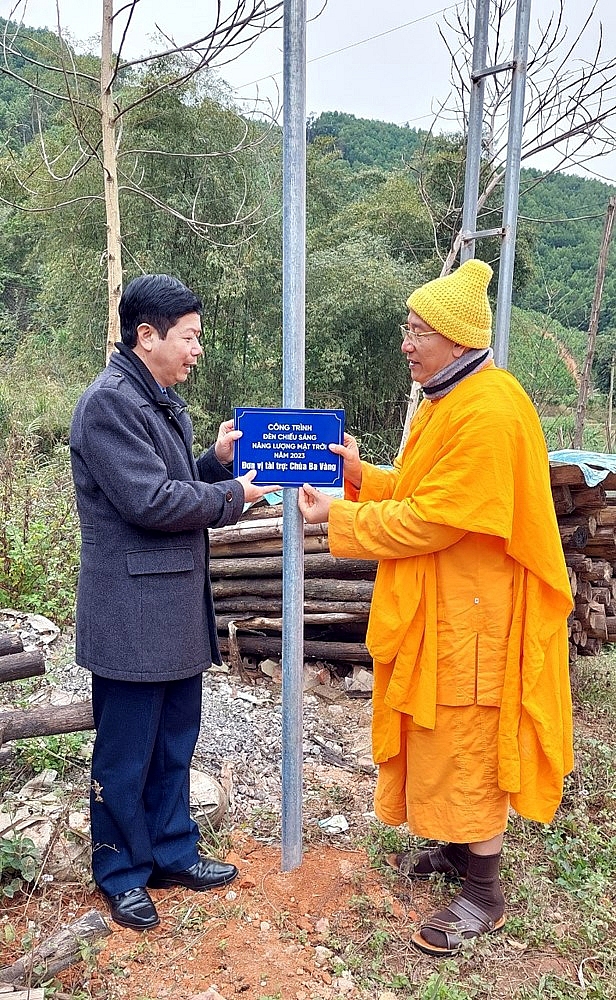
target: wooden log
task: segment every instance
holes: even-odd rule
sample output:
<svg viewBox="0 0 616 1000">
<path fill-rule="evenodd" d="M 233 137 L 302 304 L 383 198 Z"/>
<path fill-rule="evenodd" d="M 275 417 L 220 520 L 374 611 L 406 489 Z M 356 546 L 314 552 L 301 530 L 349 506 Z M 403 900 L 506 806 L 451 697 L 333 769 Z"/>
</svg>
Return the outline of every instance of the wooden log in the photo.
<svg viewBox="0 0 616 1000">
<path fill-rule="evenodd" d="M 597 529 L 597 517 L 593 514 L 582 514 L 576 511 L 575 514 L 563 516 L 558 518 L 558 524 L 561 537 L 564 528 L 569 529 L 581 526 L 586 529 L 589 537 L 593 537 Z"/>
<path fill-rule="evenodd" d="M 249 556 L 283 555 L 282 538 L 265 538 L 253 541 L 249 539 L 241 543 L 218 544 L 210 550 L 212 559 L 221 558 L 243 558 Z M 317 536 L 304 538 L 304 553 L 329 552 L 329 546 L 328 538 L 321 535 Z"/>
<path fill-rule="evenodd" d="M 585 552 L 595 558 L 602 558 L 612 563 L 616 562 L 616 539 L 609 540 L 605 539 L 599 540 L 595 538 L 587 541 L 585 548 Z"/>
<path fill-rule="evenodd" d="M 344 579 L 356 578 L 373 580 L 376 574 L 377 563 L 373 561 L 354 559 L 337 559 L 328 552 L 322 553 L 307 553 L 304 558 L 304 578 L 313 577 L 326 578 L 337 577 Z M 210 558 L 210 575 L 212 579 L 256 576 L 262 578 L 282 576 L 283 556 L 270 556 L 269 557 L 225 558 Z"/>
<path fill-rule="evenodd" d="M 559 516 L 568 514 L 574 509 L 572 497 L 570 488 L 565 484 L 560 486 L 552 486 L 552 494 L 556 515 Z"/>
<path fill-rule="evenodd" d="M 0 657 L 0 682 L 6 682 L 45 674 L 45 659 L 43 651 L 38 649 L 7 654 Z"/>
<path fill-rule="evenodd" d="M 563 486 L 588 488 L 581 469 L 575 465 L 568 465 L 554 464 L 550 463 L 550 480 L 553 492 L 556 486 Z M 599 485 L 605 490 L 616 490 L 616 474 L 608 472 Z"/>
<path fill-rule="evenodd" d="M 23 643 L 21 639 L 17 634 L 11 633 L 7 633 L 0 635 L 0 657 L 9 654 L 18 653 L 23 651 Z"/>
<path fill-rule="evenodd" d="M 278 517 L 282 518 L 283 510 L 282 503 L 273 505 L 267 503 L 263 503 L 258 506 L 252 506 L 241 515 L 238 523 L 244 523 L 249 521 L 262 520 L 268 520 L 274 517 Z"/>
<path fill-rule="evenodd" d="M 579 573 L 585 570 L 590 570 L 592 566 L 592 559 L 582 553 L 576 552 L 566 552 L 565 556 L 566 564 Z"/>
<path fill-rule="evenodd" d="M 612 525 L 608 525 L 604 526 L 598 526 L 593 537 L 589 539 L 589 544 L 596 546 L 603 544 L 601 543 L 613 544 L 616 537 L 616 527 Z"/>
<path fill-rule="evenodd" d="M 588 511 L 592 512 L 598 508 L 607 506 L 607 498 L 605 490 L 601 485 L 591 487 L 587 487 L 571 488 L 572 499 L 574 507 L 574 511 Z"/>
<path fill-rule="evenodd" d="M 279 539 L 282 543 L 283 531 L 283 516 L 271 516 L 268 518 L 254 522 L 250 521 L 239 521 L 238 523 L 209 530 L 210 547 L 214 552 L 219 546 L 233 544 L 250 544 L 267 539 Z M 327 538 L 328 530 L 328 523 L 304 524 L 304 538 L 318 536 Z"/>
<path fill-rule="evenodd" d="M 604 641 L 608 641 L 608 633 L 606 619 L 606 615 L 602 612 L 594 611 L 589 613 L 589 622 L 586 630 L 589 638 L 591 637 L 600 639 Z"/>
<path fill-rule="evenodd" d="M 248 595 L 216 601 L 216 610 L 218 614 L 235 615 L 248 614 L 280 617 L 282 613 L 282 599 L 264 599 Z M 353 613 L 361 613 L 369 611 L 371 601 L 329 601 L 307 600 L 304 604 L 304 612 L 308 614 L 321 612 L 326 613 L 346 612 Z"/>
<path fill-rule="evenodd" d="M 604 612 L 604 610 L 600 604 L 592 600 L 585 600 L 578 597 L 575 602 L 574 615 L 582 624 L 585 628 L 587 626 L 592 612 Z"/>
<path fill-rule="evenodd" d="M 575 644 L 579 649 L 583 649 L 588 641 L 588 635 L 583 628 L 578 636 Z"/>
<path fill-rule="evenodd" d="M 587 528 L 583 524 L 567 525 L 563 525 L 559 524 L 559 531 L 563 548 L 566 549 L 584 550 L 587 544 L 589 537 Z"/>
<path fill-rule="evenodd" d="M 601 639 L 592 637 L 589 636 L 585 645 L 579 647 L 578 651 L 582 655 L 588 656 L 593 655 L 598 655 L 601 651 L 603 643 L 602 643 Z"/>
<path fill-rule="evenodd" d="M 347 600 L 354 601 L 371 599 L 374 584 L 372 580 L 357 579 L 351 580 L 337 580 L 305 579 L 304 584 L 304 597 L 310 599 L 320 599 L 325 597 L 329 600 Z M 212 590 L 214 599 L 243 595 L 268 596 L 282 596 L 282 580 L 278 578 L 265 579 L 253 577 L 244 579 L 238 578 L 212 580 Z"/>
<path fill-rule="evenodd" d="M 84 945 L 99 951 L 97 944 L 112 932 L 99 910 L 91 910 L 67 926 L 61 928 L 11 965 L 0 969 L 0 982 L 8 983 L 12 985 L 36 985 L 54 977 L 58 973 L 76 962 L 84 960 Z"/>
<path fill-rule="evenodd" d="M 590 564 L 587 568 L 583 568 L 576 570 L 579 579 L 595 582 L 608 581 L 612 579 L 614 571 L 613 566 L 608 560 L 588 557 Z"/>
<path fill-rule="evenodd" d="M 594 514 L 598 526 L 610 526 L 608 525 L 616 526 L 616 504 L 610 503 L 607 507 L 598 509 Z"/>
<path fill-rule="evenodd" d="M 331 662 L 372 664 L 372 659 L 367 649 L 363 643 L 330 642 L 314 640 L 305 640 L 304 645 L 304 658 L 309 659 L 317 659 Z M 247 655 L 265 657 L 280 657 L 282 650 L 282 641 L 279 637 L 251 635 L 237 635 L 241 655 Z M 220 636 L 219 641 L 222 653 L 229 653 L 229 637 Z"/>
<path fill-rule="evenodd" d="M 230 622 L 234 622 L 239 630 L 260 630 L 265 629 L 275 631 L 282 631 L 283 623 L 282 617 L 266 617 L 258 615 L 243 617 L 236 614 L 216 615 L 216 623 L 218 631 L 227 629 Z M 303 617 L 304 625 L 316 625 L 327 626 L 346 623 L 362 623 L 367 621 L 369 614 L 369 607 L 367 606 L 360 612 L 347 612 L 340 611 L 332 613 L 305 613 Z"/>
<path fill-rule="evenodd" d="M 46 706 L 22 710 L 14 710 L 0 713 L 0 745 L 12 740 L 88 730 L 94 728 L 91 701 L 65 706 Z"/>
<path fill-rule="evenodd" d="M 585 580 L 580 577 L 578 577 L 577 591 L 576 598 L 580 600 L 585 600 L 589 601 L 592 600 L 592 595 L 593 585 L 590 580 Z"/>
<path fill-rule="evenodd" d="M 613 595 L 610 587 L 600 587 L 591 585 L 591 599 L 606 608 L 610 605 Z"/>
<path fill-rule="evenodd" d="M 585 485 L 585 480 L 582 471 L 577 465 L 570 465 L 554 464 L 550 463 L 550 480 L 552 487 L 559 485 Z"/>
<path fill-rule="evenodd" d="M 24 989 L 15 989 L 7 984 L 0 983 L 0 1000 L 45 1000 L 45 988 L 36 988 L 27 987 Z M 62 996 L 54 991 L 54 997 L 58 1000 Z"/>
<path fill-rule="evenodd" d="M 570 630 L 570 639 L 576 644 L 583 630 L 582 625 L 578 619 L 574 618 L 571 623 Z"/>
<path fill-rule="evenodd" d="M 612 615 L 608 615 L 606 618 L 606 624 L 608 635 L 608 641 L 612 643 L 616 642 L 616 616 Z"/>
</svg>

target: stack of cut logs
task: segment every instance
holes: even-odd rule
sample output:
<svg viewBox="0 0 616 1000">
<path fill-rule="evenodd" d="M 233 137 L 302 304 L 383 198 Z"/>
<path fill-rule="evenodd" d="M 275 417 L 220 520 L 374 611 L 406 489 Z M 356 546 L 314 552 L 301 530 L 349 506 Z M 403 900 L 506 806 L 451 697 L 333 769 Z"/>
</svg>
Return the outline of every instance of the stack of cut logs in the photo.
<svg viewBox="0 0 616 1000">
<path fill-rule="evenodd" d="M 581 471 L 576 465 L 552 465 L 551 470 L 552 492 L 575 605 L 569 620 L 569 637 L 570 659 L 573 663 L 578 655 L 595 655 L 601 651 L 603 643 L 616 641 L 616 474 L 610 472 L 602 483 L 593 487 L 587 486 Z"/>
<path fill-rule="evenodd" d="M 280 658 L 282 623 L 282 507 L 268 507 L 250 509 L 238 524 L 211 531 L 211 573 L 221 650 L 235 668 L 242 670 L 242 659 Z M 575 465 L 551 465 L 552 492 L 575 605 L 569 621 L 570 655 L 572 663 L 579 655 L 596 655 L 605 642 L 616 642 L 616 474 L 610 473 L 600 486 L 587 487 L 581 470 Z M 304 529 L 304 566 L 305 658 L 343 665 L 372 663 L 364 639 L 377 562 L 333 558 L 328 549 L 327 525 L 306 525 Z"/>
<path fill-rule="evenodd" d="M 270 507 L 253 509 L 238 524 L 210 531 L 211 553 L 210 569 L 221 649 L 233 666 L 241 669 L 241 657 L 259 659 L 280 658 L 282 642 L 282 509 Z M 334 558 L 328 550 L 327 525 L 305 525 L 304 532 L 304 658 L 343 664 L 370 664 L 371 660 L 364 643 L 366 627 L 377 562 Z"/>
</svg>

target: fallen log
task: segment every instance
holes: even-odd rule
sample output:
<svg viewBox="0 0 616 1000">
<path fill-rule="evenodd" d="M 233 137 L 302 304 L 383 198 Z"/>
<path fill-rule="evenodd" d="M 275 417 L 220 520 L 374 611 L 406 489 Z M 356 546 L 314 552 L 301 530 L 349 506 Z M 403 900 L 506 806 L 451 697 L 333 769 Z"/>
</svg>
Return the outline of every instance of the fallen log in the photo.
<svg viewBox="0 0 616 1000">
<path fill-rule="evenodd" d="M 112 932 L 99 910 L 92 910 L 67 926 L 62 928 L 39 944 L 30 952 L 10 965 L 0 969 L 0 982 L 15 985 L 36 985 L 49 979 L 76 962 L 83 960 L 85 950 L 84 945 L 99 951 L 96 944 Z"/>
<path fill-rule="evenodd" d="M 39 649 L 11 653 L 0 656 L 0 682 L 6 682 L 45 674 L 45 659 L 43 651 Z"/>
<path fill-rule="evenodd" d="M 8 654 L 22 652 L 23 650 L 23 643 L 21 639 L 17 634 L 6 634 L 0 635 L 0 657 Z"/>
<path fill-rule="evenodd" d="M 0 982 L 0 996 L 1 1000 L 45 1000 L 45 993 L 44 988 L 37 988 L 15 989 L 8 984 L 4 984 Z M 60 994 L 54 992 L 54 997 L 59 1000 Z"/>
<path fill-rule="evenodd" d="M 11 740 L 87 730 L 94 728 L 91 701 L 65 706 L 46 706 L 23 710 L 14 710 L 0 713 L 0 746 Z"/>
</svg>

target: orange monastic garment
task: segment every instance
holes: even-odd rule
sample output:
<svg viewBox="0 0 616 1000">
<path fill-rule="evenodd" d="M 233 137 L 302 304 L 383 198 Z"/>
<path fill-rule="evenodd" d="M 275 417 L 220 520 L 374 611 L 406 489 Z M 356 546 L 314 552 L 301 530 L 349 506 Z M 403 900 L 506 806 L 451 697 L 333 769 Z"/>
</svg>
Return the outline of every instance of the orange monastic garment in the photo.
<svg viewBox="0 0 616 1000">
<path fill-rule="evenodd" d="M 560 801 L 564 776 L 572 769 L 572 721 L 566 620 L 573 604 L 550 489 L 548 459 L 540 423 L 530 400 L 513 376 L 491 364 L 463 381 L 438 402 L 423 401 L 414 418 L 405 450 L 392 471 L 362 463 L 362 485 L 359 493 L 347 485 L 347 499 L 331 503 L 328 540 L 333 556 L 379 559 L 366 642 L 375 661 L 373 735 L 373 754 L 379 764 L 399 754 L 403 713 L 423 728 L 434 729 L 437 705 L 500 705 L 498 745 L 498 784 L 521 816 L 549 823 Z"/>
</svg>

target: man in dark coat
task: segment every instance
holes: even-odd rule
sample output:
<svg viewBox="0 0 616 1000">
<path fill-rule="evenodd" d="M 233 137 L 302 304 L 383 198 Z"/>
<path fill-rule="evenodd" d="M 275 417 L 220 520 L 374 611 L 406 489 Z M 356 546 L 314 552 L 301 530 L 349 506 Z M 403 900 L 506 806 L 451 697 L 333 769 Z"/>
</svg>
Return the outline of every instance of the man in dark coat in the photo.
<svg viewBox="0 0 616 1000">
<path fill-rule="evenodd" d="M 235 866 L 198 855 L 199 830 L 189 813 L 189 769 L 200 726 L 203 671 L 220 660 L 208 568 L 208 528 L 237 522 L 244 506 L 272 489 L 253 485 L 254 471 L 234 479 L 229 467 L 238 433 L 230 420 L 221 424 L 216 443 L 197 460 L 192 456 L 193 430 L 184 402 L 170 386 L 186 380 L 201 354 L 201 301 L 177 279 L 164 275 L 145 275 L 129 283 L 119 305 L 122 338 L 107 367 L 81 396 L 74 413 L 70 437 L 71 459 L 82 535 L 81 564 L 77 597 L 76 662 L 92 672 L 92 698 L 96 737 L 93 753 L 91 795 L 92 864 L 95 881 L 108 901 L 112 918 L 124 926 L 143 930 L 159 924 L 158 914 L 145 886 L 161 888 L 179 885 L 198 891 L 227 884 L 238 874 Z"/>
</svg>

